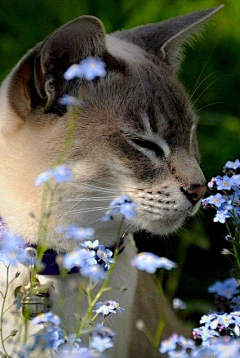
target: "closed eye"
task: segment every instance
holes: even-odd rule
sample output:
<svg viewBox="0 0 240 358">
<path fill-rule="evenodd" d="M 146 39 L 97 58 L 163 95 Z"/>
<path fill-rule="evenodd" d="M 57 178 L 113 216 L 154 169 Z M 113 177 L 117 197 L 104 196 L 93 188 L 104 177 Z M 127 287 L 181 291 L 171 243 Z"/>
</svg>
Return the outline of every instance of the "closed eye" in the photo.
<svg viewBox="0 0 240 358">
<path fill-rule="evenodd" d="M 157 156 L 162 157 L 164 153 L 164 151 L 156 144 L 152 142 L 147 140 L 136 139 L 132 139 L 130 140 L 138 146 L 143 148 L 148 149 L 154 152 Z"/>
</svg>

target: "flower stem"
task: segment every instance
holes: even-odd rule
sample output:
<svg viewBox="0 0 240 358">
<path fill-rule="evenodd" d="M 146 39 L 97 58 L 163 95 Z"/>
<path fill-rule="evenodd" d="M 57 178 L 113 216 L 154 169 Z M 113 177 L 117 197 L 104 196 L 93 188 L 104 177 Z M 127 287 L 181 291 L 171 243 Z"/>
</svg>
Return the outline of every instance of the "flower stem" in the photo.
<svg viewBox="0 0 240 358">
<path fill-rule="evenodd" d="M 3 322 L 4 310 L 6 301 L 7 293 L 8 295 L 9 281 L 9 269 L 10 265 L 5 269 L 7 269 L 6 278 L 6 287 L 5 292 L 3 296 L 3 300 L 1 310 L 0 330 L 0 334 L 1 338 L 2 348 L 6 357 L 10 358 L 10 357 L 6 350 L 5 345 L 5 340 L 8 338 L 4 339 L 3 336 Z"/>
</svg>

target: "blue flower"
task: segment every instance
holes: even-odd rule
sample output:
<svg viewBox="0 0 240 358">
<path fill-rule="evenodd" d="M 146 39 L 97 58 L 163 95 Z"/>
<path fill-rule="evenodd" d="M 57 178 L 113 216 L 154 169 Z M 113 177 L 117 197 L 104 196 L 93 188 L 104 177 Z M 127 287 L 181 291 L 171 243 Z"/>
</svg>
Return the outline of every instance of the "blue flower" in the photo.
<svg viewBox="0 0 240 358">
<path fill-rule="evenodd" d="M 178 336 L 177 334 L 173 334 L 173 335 L 169 337 L 169 338 L 162 341 L 159 350 L 159 352 L 163 354 L 168 352 L 171 351 L 175 350 L 177 348 Z"/>
<path fill-rule="evenodd" d="M 89 240 L 85 241 L 80 245 L 90 250 L 97 250 L 97 249 L 99 245 L 99 240 L 96 240 L 92 241 Z"/>
<path fill-rule="evenodd" d="M 223 212 L 232 210 L 233 208 L 232 201 L 230 200 L 226 200 L 228 201 L 223 202 L 219 208 L 218 207 L 219 211 L 223 211 Z M 230 213 L 229 214 L 231 217 Z"/>
<path fill-rule="evenodd" d="M 56 326 L 59 326 L 60 324 L 60 320 L 59 316 L 58 316 L 51 312 L 46 312 L 48 313 L 43 313 L 38 315 L 32 319 L 32 324 L 34 325 L 46 323 L 50 323 Z"/>
<path fill-rule="evenodd" d="M 64 74 L 64 78 L 67 80 L 71 80 L 75 78 L 76 77 L 82 77 L 82 73 L 81 68 L 79 64 L 74 64 L 70 66 Z"/>
<path fill-rule="evenodd" d="M 235 161 L 227 161 L 225 165 L 224 164 L 224 168 L 226 168 L 236 170 L 238 168 L 240 168 L 240 162 L 237 158 Z"/>
<path fill-rule="evenodd" d="M 174 298 L 172 302 L 173 309 L 176 310 L 182 310 L 186 309 L 186 303 L 184 302 L 179 298 Z"/>
<path fill-rule="evenodd" d="M 191 357 L 192 358 L 217 358 L 219 353 L 216 349 L 215 347 L 207 346 L 202 346 L 198 347 L 192 352 Z"/>
<path fill-rule="evenodd" d="M 115 334 L 110 328 L 106 327 L 105 327 L 101 324 L 98 323 L 95 327 L 93 333 L 91 334 L 103 337 L 107 337 L 112 338 L 116 335 Z"/>
<path fill-rule="evenodd" d="M 89 81 L 91 81 L 97 77 L 105 77 L 106 75 L 106 68 L 105 70 L 106 65 L 101 59 L 97 58 L 90 57 L 83 60 L 78 64 L 75 64 L 69 67 L 67 71 L 64 74 L 64 78 L 67 80 L 71 80 L 77 77 L 78 78 L 83 78 Z"/>
<path fill-rule="evenodd" d="M 237 188 L 240 184 L 240 174 L 235 174 L 237 175 L 232 175 L 231 178 L 231 183 L 232 187 L 236 186 Z"/>
<path fill-rule="evenodd" d="M 108 349 L 113 347 L 113 343 L 109 337 L 93 336 L 91 343 L 91 348 L 95 349 L 100 352 L 102 353 Z"/>
<path fill-rule="evenodd" d="M 229 177 L 225 175 L 225 176 L 221 178 L 222 177 L 217 178 L 216 182 L 217 186 L 217 190 L 231 190 L 232 186 L 232 182 L 230 177 L 229 179 Z"/>
<path fill-rule="evenodd" d="M 65 182 L 71 182 L 72 178 L 72 170 L 66 165 L 59 165 L 61 166 L 57 166 L 53 171 L 53 176 L 57 184 Z"/>
<path fill-rule="evenodd" d="M 231 216 L 228 211 L 229 210 L 225 210 L 221 211 L 219 210 L 215 216 L 213 220 L 215 222 L 219 222 L 223 224 L 226 222 L 226 219 L 231 217 Z"/>
<path fill-rule="evenodd" d="M 113 300 L 107 300 L 109 301 L 102 302 L 98 302 L 96 305 L 95 310 L 92 311 L 98 313 L 96 314 L 101 314 L 105 317 L 107 317 L 109 314 L 114 313 L 114 315 L 117 311 L 122 312 L 124 309 L 120 307 L 119 303 Z"/>
<path fill-rule="evenodd" d="M 82 101 L 81 101 L 75 97 L 71 95 L 65 94 L 59 99 L 59 103 L 63 105 L 64 105 L 68 106 L 67 105 L 77 106 L 81 106 L 85 103 Z"/>
<path fill-rule="evenodd" d="M 62 329 L 55 327 L 49 327 L 45 329 L 40 331 L 36 334 L 33 337 L 34 341 L 33 344 L 30 349 L 33 351 L 39 348 L 43 351 L 47 349 L 57 350 L 58 349 L 60 345 L 64 344 L 65 341 L 64 336 Z"/>
<path fill-rule="evenodd" d="M 211 196 L 208 198 L 207 197 L 208 201 L 208 204 L 211 204 L 219 208 L 222 204 L 226 202 L 226 197 L 221 195 L 220 193 L 215 194 L 217 195 Z"/>
<path fill-rule="evenodd" d="M 80 269 L 80 273 L 82 276 L 90 278 L 94 283 L 95 283 L 100 280 L 102 280 L 106 278 L 106 273 L 102 267 L 99 265 L 95 264 L 93 265 L 88 265 L 84 266 Z"/>
<path fill-rule="evenodd" d="M 63 258 L 63 262 L 62 263 L 63 267 L 69 270 L 76 266 L 82 268 L 89 265 L 95 265 L 97 262 L 95 258 L 95 252 L 82 249 L 78 249 L 66 254 Z"/>
<path fill-rule="evenodd" d="M 56 230 L 56 232 L 60 234 L 64 234 L 65 238 L 68 239 L 72 239 L 82 241 L 93 237 L 95 231 L 94 229 L 89 227 L 87 228 L 82 228 L 77 226 L 77 225 L 74 224 L 68 227 L 58 227 Z"/>
<path fill-rule="evenodd" d="M 152 253 L 148 252 L 142 252 L 137 255 L 131 260 L 131 265 L 136 268 L 151 274 L 155 273 L 158 268 L 160 268 L 170 270 L 177 267 L 177 264 L 170 260 L 164 257 L 160 257 Z"/>
<path fill-rule="evenodd" d="M 12 266 L 16 266 L 21 262 L 25 263 L 25 260 L 29 259 L 26 255 L 25 251 L 23 248 L 25 244 L 21 237 L 14 235 L 8 230 L 6 230 L 3 234 L 0 243 L 0 255 L 3 255 L 4 261 L 6 260 L 6 264 L 11 264 Z"/>
<path fill-rule="evenodd" d="M 137 215 L 137 209 L 136 211 L 137 205 L 131 202 L 132 203 L 126 202 L 128 203 L 122 203 L 124 204 L 120 205 L 120 214 L 122 214 L 125 219 L 130 219 L 135 216 Z"/>
<path fill-rule="evenodd" d="M 48 170 L 44 172 L 39 175 L 35 180 L 35 186 L 38 186 L 44 183 L 49 182 L 49 181 L 52 177 L 52 170 Z"/>
<path fill-rule="evenodd" d="M 204 315 L 202 316 L 200 320 L 200 324 L 204 324 L 211 325 L 209 324 L 219 316 L 215 313 L 210 313 L 212 314 Z"/>
<path fill-rule="evenodd" d="M 235 294 L 239 292 L 239 287 L 238 282 L 233 278 L 229 278 L 231 279 L 227 279 L 222 282 L 218 281 L 216 282 L 208 288 L 208 292 L 217 294 L 218 295 L 224 297 L 228 299 L 231 299 Z"/>
<path fill-rule="evenodd" d="M 105 247 L 104 245 L 99 245 L 97 249 L 96 255 L 97 253 L 97 258 L 103 261 L 104 263 L 104 269 L 107 270 L 110 268 L 110 264 L 114 263 L 115 262 L 113 258 L 112 259 L 113 253 L 113 252 Z"/>
<path fill-rule="evenodd" d="M 188 339 L 183 336 L 178 336 L 178 334 L 173 334 L 172 336 L 167 339 L 163 340 L 161 343 L 159 350 L 160 353 L 167 353 L 169 358 L 190 358 L 190 354 L 187 353 L 187 350 L 191 350 L 195 348 L 195 344 L 193 340 L 192 339 Z"/>
<path fill-rule="evenodd" d="M 202 341 L 205 341 L 209 339 L 209 338 L 216 337 L 220 336 L 220 333 L 214 330 L 209 327 L 204 326 L 199 328 L 200 332 L 200 334 Z"/>
<path fill-rule="evenodd" d="M 125 219 L 130 219 L 135 216 L 137 215 L 137 206 L 128 195 L 123 195 L 119 197 L 110 202 L 110 208 L 105 214 L 102 219 L 103 222 L 106 222 L 112 219 L 114 215 L 118 213 L 122 214 Z"/>
<path fill-rule="evenodd" d="M 85 347 L 81 347 L 77 352 L 71 352 L 65 351 L 61 349 L 57 356 L 57 358 L 103 358 L 103 357 L 100 353 L 95 350 L 90 349 Z M 22 357 L 25 358 L 27 357 Z"/>
<path fill-rule="evenodd" d="M 74 355 L 80 352 L 80 345 L 81 339 L 79 338 L 77 338 L 75 333 L 70 333 L 65 339 L 65 343 L 60 346 L 59 353 L 62 353 L 66 358 L 66 354 L 68 358 L 72 353 Z"/>
<path fill-rule="evenodd" d="M 40 174 L 35 180 L 35 186 L 38 186 L 44 183 L 49 182 L 53 177 L 55 180 L 55 181 L 57 184 L 65 182 L 70 182 L 72 179 L 72 172 L 70 168 L 66 165 L 62 165 L 58 166 L 56 168 L 50 169 Z"/>
</svg>

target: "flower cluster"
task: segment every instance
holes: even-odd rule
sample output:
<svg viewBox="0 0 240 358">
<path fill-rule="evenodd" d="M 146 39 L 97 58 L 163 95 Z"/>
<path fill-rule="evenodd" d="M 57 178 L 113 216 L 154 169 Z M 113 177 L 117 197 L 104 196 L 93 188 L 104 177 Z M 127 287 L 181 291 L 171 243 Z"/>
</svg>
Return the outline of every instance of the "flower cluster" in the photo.
<svg viewBox="0 0 240 358">
<path fill-rule="evenodd" d="M 130 219 L 135 216 L 137 215 L 137 206 L 128 195 L 123 195 L 118 198 L 114 199 L 110 204 L 110 208 L 105 214 L 102 219 L 103 222 L 106 222 L 112 219 L 113 219 L 114 215 L 118 214 L 118 213 L 122 215 L 125 219 Z"/>
<path fill-rule="evenodd" d="M 98 240 L 92 241 L 88 240 L 82 242 L 81 245 L 84 248 L 82 249 L 79 248 L 71 252 L 66 254 L 63 259 L 63 267 L 69 270 L 76 266 L 80 268 L 80 272 L 83 276 L 90 277 L 95 281 L 97 280 L 97 276 L 105 277 L 104 271 L 108 271 L 110 269 L 110 265 L 115 262 L 113 258 L 113 251 L 105 247 L 104 245 L 100 244 Z M 89 234 L 91 234 L 90 227 L 89 229 Z"/>
<path fill-rule="evenodd" d="M 157 269 L 163 269 L 170 270 L 177 267 L 177 264 L 170 260 L 164 257 L 160 257 L 152 253 L 148 252 L 142 252 L 138 254 L 131 260 L 131 265 L 139 270 L 144 271 L 151 274 L 155 273 Z"/>
<path fill-rule="evenodd" d="M 233 162 L 229 161 L 225 164 L 224 169 L 225 174 L 223 177 L 219 176 L 212 178 L 208 185 L 209 189 L 215 189 L 221 192 L 203 199 L 203 207 L 206 208 L 210 206 L 216 208 L 217 212 L 214 218 L 214 222 L 226 223 L 227 219 L 231 218 L 236 226 L 240 226 L 240 207 L 239 209 L 240 201 L 240 174 L 238 174 L 239 168 L 239 159 Z"/>
<path fill-rule="evenodd" d="M 30 264 L 37 263 L 35 259 L 29 255 L 27 250 L 25 250 L 25 244 L 21 237 L 17 236 L 13 234 L 8 230 L 6 230 L 2 235 L 0 243 L 0 256 L 4 263 L 7 265 L 17 266 L 20 262 L 28 267 Z"/>
<path fill-rule="evenodd" d="M 221 311 L 230 312 L 231 310 L 238 311 L 240 310 L 240 290 L 239 285 L 236 279 L 234 278 L 230 278 L 223 281 L 218 281 L 216 282 L 208 288 L 208 292 L 216 294 L 215 295 L 215 303 L 217 308 L 219 312 Z"/>
<path fill-rule="evenodd" d="M 222 337 L 216 337 L 210 338 L 202 344 L 200 346 L 196 346 L 192 340 L 176 334 L 174 334 L 169 338 L 162 341 L 159 349 L 160 353 L 166 353 L 168 358 L 231 358 L 238 358 L 240 355 L 240 339 L 234 339 L 228 336 Z"/>
<path fill-rule="evenodd" d="M 40 174 L 35 180 L 35 186 L 40 186 L 41 184 L 49 182 L 52 179 L 54 179 L 56 184 L 58 184 L 66 182 L 70 182 L 72 179 L 72 172 L 70 168 L 66 165 L 60 165 L 55 168 L 51 169 L 50 169 Z"/>
<path fill-rule="evenodd" d="M 19 353 L 19 357 L 27 357 L 30 353 L 35 351 L 40 348 L 42 352 L 44 352 L 49 349 L 56 352 L 58 358 L 64 357 L 85 358 L 100 358 L 102 352 L 114 346 L 111 340 L 114 335 L 114 333 L 101 325 L 97 325 L 93 332 L 91 342 L 91 348 L 81 347 L 81 339 L 76 336 L 76 334 L 66 334 L 60 326 L 61 322 L 59 317 L 51 312 L 40 314 L 31 321 L 33 325 L 43 324 L 45 327 L 33 336 L 33 344 L 29 345 L 24 345 Z"/>
<path fill-rule="evenodd" d="M 218 314 L 219 313 L 213 313 L 206 315 L 202 316 L 199 323 L 204 325 L 193 330 L 193 337 L 198 340 L 205 341 L 212 337 L 219 336 L 227 336 L 240 337 L 240 311 L 235 312 Z"/>
<path fill-rule="evenodd" d="M 91 81 L 95 79 L 97 77 L 105 77 L 106 75 L 106 65 L 101 59 L 97 58 L 90 57 L 83 60 L 78 64 L 74 64 L 70 66 L 66 72 L 64 74 L 64 78 L 67 80 L 71 80 L 77 77 L 78 78 L 82 78 L 88 80 L 86 81 Z"/>
<path fill-rule="evenodd" d="M 95 232 L 95 230 L 94 229 L 90 227 L 86 228 L 79 227 L 78 225 L 73 224 L 73 225 L 65 227 L 62 226 L 57 228 L 56 231 L 57 233 L 62 234 L 63 234 L 66 239 L 69 240 L 75 240 L 80 241 L 92 238 Z"/>
<path fill-rule="evenodd" d="M 214 293 L 219 296 L 223 297 L 229 300 L 230 299 L 239 292 L 239 285 L 236 279 L 232 278 L 221 281 L 223 282 L 219 281 L 216 282 L 208 288 L 208 292 L 213 293 Z"/>
<path fill-rule="evenodd" d="M 35 349 L 39 348 L 43 351 L 47 349 L 51 349 L 56 351 L 61 345 L 65 343 L 64 331 L 60 327 L 60 318 L 56 315 L 51 312 L 46 312 L 48 313 L 41 314 L 37 316 L 32 320 L 32 324 L 35 325 L 44 324 L 44 328 L 37 333 L 33 337 L 33 342 L 32 346 L 27 347 L 30 351 L 34 351 Z"/>
<path fill-rule="evenodd" d="M 91 81 L 98 77 L 105 77 L 107 72 L 106 71 L 106 64 L 101 59 L 92 57 L 88 57 L 80 62 L 81 63 L 71 65 L 64 74 L 65 80 L 69 81 L 78 78 L 84 79 L 88 81 Z M 70 105 L 71 106 L 83 106 L 84 102 L 73 96 L 69 94 L 65 94 L 59 99 L 59 103 L 66 106 Z"/>
<path fill-rule="evenodd" d="M 183 336 L 176 334 L 171 335 L 169 338 L 162 341 L 159 350 L 159 352 L 163 354 L 167 353 L 168 357 L 175 358 L 173 357 L 185 358 L 190 357 L 189 351 L 195 348 L 195 344 L 193 340 L 192 339 L 188 339 Z"/>
</svg>

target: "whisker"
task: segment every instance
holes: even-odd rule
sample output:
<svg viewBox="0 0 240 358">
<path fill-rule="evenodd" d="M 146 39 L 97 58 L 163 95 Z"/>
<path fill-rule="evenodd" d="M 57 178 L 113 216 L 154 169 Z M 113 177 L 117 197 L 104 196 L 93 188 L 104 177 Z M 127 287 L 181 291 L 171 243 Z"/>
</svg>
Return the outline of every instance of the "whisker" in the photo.
<svg viewBox="0 0 240 358">
<path fill-rule="evenodd" d="M 209 55 L 207 59 L 204 64 L 202 69 L 194 86 L 192 91 L 194 92 L 197 86 L 200 87 L 198 86 L 198 82 L 199 82 L 204 71 L 214 51 L 214 48 Z M 190 97 L 190 99 L 192 98 L 193 94 L 193 92 Z"/>
<path fill-rule="evenodd" d="M 71 198 L 69 199 L 61 198 L 61 200 L 54 200 L 53 203 L 55 202 L 59 203 L 60 202 L 78 202 L 95 201 L 104 201 L 111 200 L 117 197 L 115 196 L 107 196 L 105 197 L 79 197 L 72 199 Z"/>
<path fill-rule="evenodd" d="M 96 189 L 97 189 L 97 191 L 107 192 L 111 193 L 115 193 L 117 191 L 115 190 L 110 189 L 97 186 L 93 185 L 80 183 L 81 184 L 72 182 L 73 186 L 82 187 L 86 189 L 91 189 L 89 190 Z"/>
<path fill-rule="evenodd" d="M 193 103 L 193 107 L 196 103 L 209 88 L 215 83 L 224 77 L 226 77 L 226 75 L 224 75 L 216 79 L 207 86 L 197 98 Z"/>
<path fill-rule="evenodd" d="M 213 102 L 215 103 L 211 103 L 202 107 L 199 109 L 196 110 L 199 112 L 204 109 L 213 105 L 219 104 L 223 104 L 231 106 L 229 103 L 223 102 Z"/>
<path fill-rule="evenodd" d="M 98 207 L 96 208 L 91 208 L 87 209 L 75 210 L 66 212 L 63 214 L 55 214 L 51 215 L 54 217 L 58 217 L 62 216 L 62 217 L 67 215 L 74 214 L 78 214 L 78 213 L 80 214 L 92 212 L 104 210 L 106 210 L 110 207 Z"/>
<path fill-rule="evenodd" d="M 205 77 L 199 84 L 192 93 L 189 99 L 189 101 L 190 101 L 200 86 L 210 77 L 214 74 L 215 74 L 220 71 L 215 71 Z"/>
</svg>

